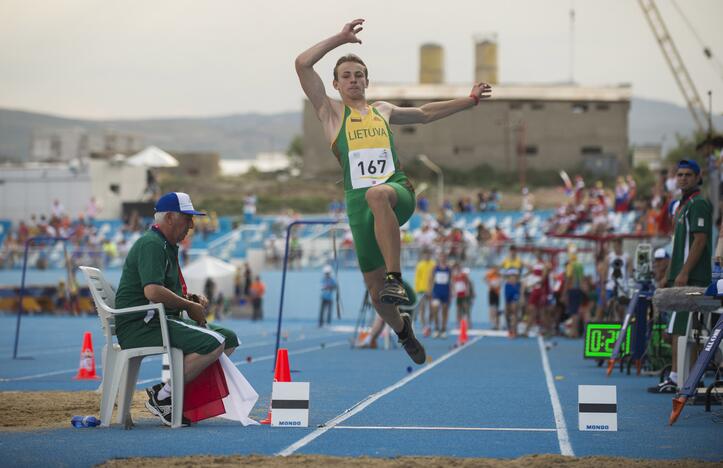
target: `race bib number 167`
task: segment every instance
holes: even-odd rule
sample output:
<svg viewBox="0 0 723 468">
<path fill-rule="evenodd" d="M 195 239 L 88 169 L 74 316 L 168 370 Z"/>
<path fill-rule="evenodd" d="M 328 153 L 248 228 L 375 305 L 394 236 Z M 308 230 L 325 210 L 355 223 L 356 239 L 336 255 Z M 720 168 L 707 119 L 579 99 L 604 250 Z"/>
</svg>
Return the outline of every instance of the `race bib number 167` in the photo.
<svg viewBox="0 0 723 468">
<path fill-rule="evenodd" d="M 349 163 L 352 187 L 355 189 L 375 186 L 385 182 L 390 177 L 394 174 L 395 170 L 394 161 L 390 148 L 369 148 L 365 149 L 354 150 L 349 152 Z"/>
</svg>

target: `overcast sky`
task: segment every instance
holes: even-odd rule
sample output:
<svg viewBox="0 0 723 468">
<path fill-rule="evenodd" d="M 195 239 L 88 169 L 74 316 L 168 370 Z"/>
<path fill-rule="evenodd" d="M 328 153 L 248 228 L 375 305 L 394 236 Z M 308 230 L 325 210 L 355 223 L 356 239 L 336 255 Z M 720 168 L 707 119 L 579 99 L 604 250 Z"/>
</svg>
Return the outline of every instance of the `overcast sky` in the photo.
<svg viewBox="0 0 723 468">
<path fill-rule="evenodd" d="M 683 100 L 636 0 L 369 0 L 350 2 L 335 0 L 121 0 L 0 0 L 0 107 L 43 112 L 82 118 L 127 118 L 173 116 L 204 116 L 251 112 L 267 113 L 300 110 L 303 96 L 293 68 L 294 57 L 310 45 L 339 31 L 345 22 L 358 16 L 366 19 L 362 45 L 347 45 L 333 52 L 316 66 L 331 93 L 332 62 L 343 53 L 356 52 L 366 60 L 372 81 L 401 83 L 418 81 L 419 46 L 426 42 L 437 42 L 445 48 L 445 78 L 449 83 L 472 83 L 474 70 L 473 47 L 475 35 L 497 33 L 499 45 L 499 75 L 502 83 L 543 83 L 568 81 L 570 73 L 570 8 L 575 7 L 574 48 L 574 80 L 585 85 L 632 83 L 634 95 L 683 104 Z M 700 44 L 674 7 L 673 0 L 657 0 L 661 13 L 707 106 L 707 90 L 714 90 L 714 113 L 723 113 L 723 71 L 704 58 Z M 723 0 L 677 0 L 679 6 L 721 63 L 723 54 Z"/>
</svg>

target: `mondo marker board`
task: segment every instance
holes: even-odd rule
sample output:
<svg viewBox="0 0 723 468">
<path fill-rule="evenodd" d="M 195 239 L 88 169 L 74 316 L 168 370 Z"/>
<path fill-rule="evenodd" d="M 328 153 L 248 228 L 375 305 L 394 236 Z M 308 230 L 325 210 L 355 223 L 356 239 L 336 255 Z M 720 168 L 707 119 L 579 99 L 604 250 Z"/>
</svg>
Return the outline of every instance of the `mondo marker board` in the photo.
<svg viewBox="0 0 723 468">
<path fill-rule="evenodd" d="M 578 390 L 579 412 L 579 431 L 617 431 L 617 409 L 616 386 L 602 385 L 579 385 Z"/>
<path fill-rule="evenodd" d="M 308 427 L 310 382 L 274 382 L 272 389 L 271 414 L 271 427 Z"/>
</svg>

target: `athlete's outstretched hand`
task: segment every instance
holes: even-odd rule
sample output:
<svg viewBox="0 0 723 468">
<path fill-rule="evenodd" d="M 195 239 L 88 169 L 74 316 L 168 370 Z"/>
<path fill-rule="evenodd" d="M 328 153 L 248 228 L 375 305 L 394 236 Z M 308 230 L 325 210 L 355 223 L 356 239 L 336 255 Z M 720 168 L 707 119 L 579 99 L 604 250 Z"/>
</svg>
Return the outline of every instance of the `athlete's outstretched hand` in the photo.
<svg viewBox="0 0 723 468">
<path fill-rule="evenodd" d="M 485 99 L 491 97 L 492 89 L 491 85 L 483 82 L 479 82 L 474 85 L 471 92 L 471 96 L 475 96 L 479 99 Z"/>
<path fill-rule="evenodd" d="M 345 24 L 340 34 L 345 41 L 345 43 L 357 43 L 361 44 L 362 42 L 356 35 L 364 28 L 361 26 L 365 20 L 363 19 L 356 19 L 346 24 Z"/>
</svg>

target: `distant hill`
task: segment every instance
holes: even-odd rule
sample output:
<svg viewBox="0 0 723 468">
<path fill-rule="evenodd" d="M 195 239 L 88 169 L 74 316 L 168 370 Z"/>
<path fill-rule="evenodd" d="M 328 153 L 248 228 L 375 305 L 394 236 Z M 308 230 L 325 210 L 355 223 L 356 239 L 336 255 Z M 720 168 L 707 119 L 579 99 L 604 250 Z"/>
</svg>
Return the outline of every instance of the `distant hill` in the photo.
<svg viewBox="0 0 723 468">
<path fill-rule="evenodd" d="M 179 118 L 132 120 L 79 120 L 22 111 L 0 109 L 0 158 L 19 160 L 25 159 L 29 152 L 33 129 L 54 129 L 83 128 L 92 133 L 110 130 L 141 136 L 146 145 L 155 145 L 170 151 L 214 151 L 219 153 L 222 158 L 252 158 L 259 152 L 285 152 L 293 137 L 301 133 L 301 112 L 290 112 L 266 115 L 258 114 L 244 114 L 205 118 Z"/>
<path fill-rule="evenodd" d="M 205 118 L 180 118 L 129 120 L 83 120 L 14 110 L 0 109 L 0 159 L 24 160 L 29 152 L 33 129 L 84 128 L 93 133 L 108 129 L 141 136 L 147 145 L 153 144 L 170 151 L 216 151 L 224 158 L 253 158 L 258 152 L 286 151 L 292 138 L 302 132 L 301 112 L 291 112 L 265 115 L 259 114 L 242 114 Z M 652 144 L 663 144 L 666 150 L 675 144 L 675 134 L 690 135 L 695 127 L 686 108 L 666 102 L 639 98 L 633 98 L 629 120 L 631 145 Z M 723 116 L 714 117 L 714 126 L 723 131 Z"/>
<path fill-rule="evenodd" d="M 685 136 L 689 136 L 693 134 L 695 127 L 692 117 L 687 108 L 666 102 L 640 98 L 633 98 L 629 118 L 630 145 L 655 144 L 662 144 L 665 152 L 676 145 L 675 133 Z M 723 132 L 723 116 L 713 116 L 713 127 Z"/>
</svg>

